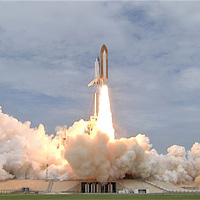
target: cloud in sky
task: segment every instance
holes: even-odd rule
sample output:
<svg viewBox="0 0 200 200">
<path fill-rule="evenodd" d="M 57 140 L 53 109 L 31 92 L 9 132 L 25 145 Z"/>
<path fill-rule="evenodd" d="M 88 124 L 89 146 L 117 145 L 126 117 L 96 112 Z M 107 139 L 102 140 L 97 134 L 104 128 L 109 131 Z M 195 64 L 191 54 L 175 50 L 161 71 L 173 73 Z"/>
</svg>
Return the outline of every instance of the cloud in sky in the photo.
<svg viewBox="0 0 200 200">
<path fill-rule="evenodd" d="M 5 112 L 23 121 L 30 120 L 33 126 L 43 123 L 49 133 L 54 132 L 55 127 L 59 125 L 65 125 L 69 126 L 75 121 L 81 118 L 88 119 L 92 111 L 92 88 L 87 88 L 87 84 L 93 77 L 93 65 L 103 43 L 107 45 L 109 53 L 109 83 L 114 123 L 118 132 L 119 137 L 125 134 L 129 137 L 141 132 L 150 137 L 151 142 L 157 150 L 163 152 L 173 144 L 184 145 L 188 150 L 195 141 L 199 141 L 200 119 L 200 72 L 199 67 L 200 59 L 199 54 L 200 16 L 199 12 L 200 2 L 47 2 L 0 2 L 0 104 Z"/>
</svg>

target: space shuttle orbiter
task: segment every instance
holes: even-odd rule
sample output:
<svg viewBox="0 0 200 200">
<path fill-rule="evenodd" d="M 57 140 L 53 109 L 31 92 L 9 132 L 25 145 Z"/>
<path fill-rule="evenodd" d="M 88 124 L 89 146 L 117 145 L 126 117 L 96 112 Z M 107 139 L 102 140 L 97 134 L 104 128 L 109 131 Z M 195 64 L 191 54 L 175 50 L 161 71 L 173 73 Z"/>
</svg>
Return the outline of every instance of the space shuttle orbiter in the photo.
<svg viewBox="0 0 200 200">
<path fill-rule="evenodd" d="M 100 81 L 101 82 L 103 86 L 104 83 L 105 85 L 108 80 L 108 51 L 106 45 L 104 44 L 101 49 L 100 56 L 100 60 L 98 56 L 95 62 L 95 75 L 94 80 L 89 83 L 88 86 L 88 87 L 94 84 L 99 85 L 100 85 Z M 101 68 L 100 66 L 101 63 Z"/>
</svg>

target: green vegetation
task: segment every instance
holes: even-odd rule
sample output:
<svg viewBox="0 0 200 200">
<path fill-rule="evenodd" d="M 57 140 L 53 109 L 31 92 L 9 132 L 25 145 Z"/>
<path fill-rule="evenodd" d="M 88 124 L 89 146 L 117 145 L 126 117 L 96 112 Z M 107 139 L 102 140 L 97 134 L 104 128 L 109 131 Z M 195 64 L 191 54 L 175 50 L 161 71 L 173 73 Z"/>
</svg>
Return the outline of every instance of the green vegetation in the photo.
<svg viewBox="0 0 200 200">
<path fill-rule="evenodd" d="M 170 195 L 172 194 L 164 195 L 115 195 L 117 194 L 109 195 L 64 195 L 65 194 L 59 195 L 45 195 L 17 194 L 9 194 L 5 195 L 0 195 L 0 199 L 3 200 L 41 200 L 65 200 L 63 199 L 70 200 L 88 200 L 86 199 L 95 200 L 140 200 L 140 199 L 147 200 L 191 200 L 200 199 L 200 195 L 194 194 L 176 194 Z"/>
</svg>

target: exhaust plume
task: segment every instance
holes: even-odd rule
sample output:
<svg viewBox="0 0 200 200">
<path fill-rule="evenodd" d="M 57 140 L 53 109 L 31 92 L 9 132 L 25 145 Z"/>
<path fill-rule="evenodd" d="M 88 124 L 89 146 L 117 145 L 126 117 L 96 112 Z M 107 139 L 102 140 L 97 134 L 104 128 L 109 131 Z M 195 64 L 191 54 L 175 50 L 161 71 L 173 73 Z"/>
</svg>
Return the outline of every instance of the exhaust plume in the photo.
<svg viewBox="0 0 200 200">
<path fill-rule="evenodd" d="M 109 98 L 108 87 L 107 85 L 103 85 L 101 89 L 99 103 L 99 110 L 97 123 L 96 127 L 100 130 L 108 135 L 111 141 L 115 140 L 114 139 L 114 130 L 112 122 L 112 115 L 110 107 L 110 102 Z"/>
</svg>

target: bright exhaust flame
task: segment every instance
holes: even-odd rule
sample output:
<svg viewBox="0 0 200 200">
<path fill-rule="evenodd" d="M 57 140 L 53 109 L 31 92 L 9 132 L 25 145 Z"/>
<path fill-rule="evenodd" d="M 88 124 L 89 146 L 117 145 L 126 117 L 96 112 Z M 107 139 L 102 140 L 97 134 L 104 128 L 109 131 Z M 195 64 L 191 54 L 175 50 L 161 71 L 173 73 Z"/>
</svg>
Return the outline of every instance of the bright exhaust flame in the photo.
<svg viewBox="0 0 200 200">
<path fill-rule="evenodd" d="M 100 92 L 99 109 L 97 124 L 97 128 L 108 135 L 110 139 L 110 141 L 114 141 L 114 130 L 112 122 L 112 115 L 110 107 L 110 102 L 109 98 L 108 89 L 107 85 L 103 85 Z"/>
</svg>

